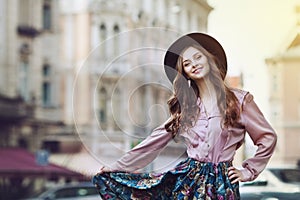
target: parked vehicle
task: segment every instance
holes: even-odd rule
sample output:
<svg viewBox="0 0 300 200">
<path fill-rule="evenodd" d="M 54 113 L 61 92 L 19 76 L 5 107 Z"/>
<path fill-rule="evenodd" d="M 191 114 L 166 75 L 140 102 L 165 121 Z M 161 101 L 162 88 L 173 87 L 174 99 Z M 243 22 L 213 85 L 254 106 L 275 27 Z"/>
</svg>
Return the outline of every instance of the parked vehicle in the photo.
<svg viewBox="0 0 300 200">
<path fill-rule="evenodd" d="M 256 180 L 249 182 L 241 183 L 240 186 L 241 199 L 246 200 L 277 200 L 275 199 L 285 200 L 300 199 L 300 168 L 266 168 Z"/>
<path fill-rule="evenodd" d="M 300 199 L 300 195 L 299 191 L 298 193 L 280 192 L 259 192 L 257 193 L 242 193 L 241 195 L 241 199 L 244 200 L 298 200 Z"/>
<path fill-rule="evenodd" d="M 52 188 L 49 189 L 37 196 L 26 200 L 97 200 L 101 199 L 95 187 L 92 183 L 86 182 L 82 183 L 72 184 L 68 184 L 61 186 L 59 186 Z"/>
</svg>

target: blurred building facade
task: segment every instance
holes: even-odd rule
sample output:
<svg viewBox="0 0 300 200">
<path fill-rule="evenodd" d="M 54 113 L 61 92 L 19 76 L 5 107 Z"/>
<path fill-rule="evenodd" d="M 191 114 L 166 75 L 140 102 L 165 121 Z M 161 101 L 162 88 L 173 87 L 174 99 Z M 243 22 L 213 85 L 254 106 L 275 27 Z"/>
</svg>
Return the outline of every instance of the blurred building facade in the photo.
<svg viewBox="0 0 300 200">
<path fill-rule="evenodd" d="M 50 138 L 54 135 L 64 135 L 68 132 L 72 132 L 65 126 L 63 116 L 63 84 L 62 86 L 63 75 L 61 69 L 59 57 L 60 42 L 59 25 L 59 6 L 57 1 L 49 0 L 14 0 L 10 1 L 4 0 L 0 0 L 1 14 L 0 29 L 2 37 L 1 44 L 0 70 L 1 82 L 0 86 L 1 102 L 1 146 L 20 146 L 35 151 L 46 145 L 53 147 L 53 143 Z M 56 150 L 58 149 L 57 144 L 54 144 Z M 46 144 L 49 140 L 51 145 Z"/>
<path fill-rule="evenodd" d="M 266 64 L 268 65 L 270 86 L 270 95 L 269 99 L 271 112 L 270 117 L 271 122 L 278 134 L 278 143 L 275 156 L 273 160 L 280 163 L 293 164 L 295 165 L 300 158 L 300 91 L 300 7 L 296 7 L 296 11 L 298 15 L 298 22 L 291 34 L 284 40 L 281 49 L 272 57 L 266 59 Z"/>
<path fill-rule="evenodd" d="M 102 142 L 116 143 L 120 148 L 120 152 L 113 156 L 117 157 L 148 135 L 153 128 L 162 123 L 167 117 L 166 101 L 169 97 L 171 88 L 163 72 L 161 56 L 163 51 L 158 49 L 165 49 L 180 35 L 186 32 L 207 30 L 207 18 L 212 9 L 205 0 L 178 1 L 174 0 L 156 1 L 142 1 L 134 0 L 127 2 L 118 0 L 112 1 L 93 0 L 89 1 L 25 0 L 0 0 L 1 10 L 0 31 L 4 39 L 0 41 L 0 82 L 0 106 L 1 110 L 0 123 L 1 128 L 0 135 L 1 147 L 23 147 L 33 152 L 44 147 L 53 153 L 76 152 L 83 142 L 87 147 L 92 146 L 92 150 L 96 154 L 102 151 Z M 122 53 L 133 50 L 142 46 L 152 50 L 145 50 L 134 55 L 121 57 L 106 70 L 108 63 Z M 145 27 L 159 27 L 158 29 L 129 34 L 119 38 L 115 37 L 120 33 Z M 98 52 L 89 57 L 93 49 Z M 164 30 L 172 30 L 173 34 L 169 34 Z M 147 117 L 149 110 L 152 110 L 152 115 Z M 148 64 L 159 59 L 159 63 Z M 81 67 L 84 62 L 88 67 Z M 130 112 L 130 116 L 125 115 Z M 131 120 L 131 124 L 126 122 Z"/>
<path fill-rule="evenodd" d="M 60 1 L 61 15 L 61 60 L 65 70 L 71 72 L 66 74 L 64 81 L 66 90 L 65 98 L 65 121 L 72 123 L 73 117 L 80 139 L 88 150 L 101 159 L 106 164 L 119 157 L 143 138 L 150 134 L 152 129 L 163 123 L 168 117 L 166 100 L 170 97 L 171 86 L 163 72 L 162 61 L 163 51 L 180 35 L 186 32 L 197 31 L 207 31 L 207 18 L 212 9 L 205 0 L 197 0 L 179 1 L 173 0 L 153 1 L 141 0 L 122 1 L 118 0 L 110 1 L 97 0 L 89 1 Z M 166 155 L 178 154 L 178 151 L 183 151 L 182 147 L 175 148 L 171 143 L 166 150 Z M 72 99 L 71 95 L 70 91 L 74 91 Z"/>
<path fill-rule="evenodd" d="M 38 163 L 40 150 L 45 148 L 54 152 L 62 150 L 61 145 L 57 142 L 57 138 L 63 138 L 74 144 L 75 138 L 67 136 L 73 133 L 73 126 L 69 126 L 65 124 L 63 116 L 64 111 L 63 86 L 62 82 L 64 73 L 61 69 L 61 63 L 59 59 L 60 40 L 59 21 L 59 5 L 57 0 L 0 0 L 0 32 L 1 36 L 0 45 L 0 145 L 1 153 L 5 154 L 1 164 L 0 187 L 0 199 L 18 199 L 26 197 L 33 191 L 42 189 L 46 181 L 51 179 L 52 182 L 65 181 L 70 181 L 74 178 L 67 178 L 66 174 L 59 174 L 55 172 L 52 175 L 45 171 L 48 167 Z M 21 156 L 20 159 L 12 156 L 14 154 Z M 52 166 L 45 157 L 47 165 Z M 21 147 L 22 149 L 12 147 Z M 59 169 L 69 171 L 63 168 Z M 33 159 L 26 159 L 29 157 Z M 20 163 L 16 165 L 13 163 Z"/>
<path fill-rule="evenodd" d="M 1 146 L 21 146 L 33 151 L 43 147 L 54 153 L 73 153 L 79 151 L 82 144 L 95 157 L 99 157 L 103 165 L 118 158 L 125 152 L 151 133 L 152 129 L 164 122 L 168 116 L 167 102 L 172 88 L 163 72 L 162 61 L 165 49 L 179 36 L 185 33 L 195 31 L 207 31 L 208 16 L 212 9 L 205 0 L 189 0 L 185 1 L 171 0 L 131 0 L 127 2 L 119 0 L 76 0 L 0 0 L 0 9 L 3 16 L 0 20 L 0 31 L 5 39 L 0 41 L 0 106 Z M 299 140 L 297 139 L 299 115 L 299 98 L 287 99 L 287 91 L 294 92 L 299 90 L 290 77 L 292 73 L 295 80 L 299 80 L 297 64 L 299 58 L 297 33 L 284 53 L 267 60 L 272 78 L 270 103 L 272 111 L 272 122 L 280 136 L 276 156 L 282 161 L 295 162 L 299 157 Z M 171 143 L 162 154 L 164 162 L 172 162 L 170 158 L 184 153 L 184 147 Z M 228 85 L 243 88 L 243 76 L 227 78 Z M 63 159 L 56 160 L 58 164 L 67 165 L 74 169 L 83 168 Z M 242 160 L 246 154 L 242 148 L 242 153 L 236 155 L 238 160 Z M 158 160 L 152 167 L 159 168 L 162 160 Z M 295 149 L 289 148 L 294 143 Z M 96 163 L 97 170 L 101 163 Z"/>
</svg>

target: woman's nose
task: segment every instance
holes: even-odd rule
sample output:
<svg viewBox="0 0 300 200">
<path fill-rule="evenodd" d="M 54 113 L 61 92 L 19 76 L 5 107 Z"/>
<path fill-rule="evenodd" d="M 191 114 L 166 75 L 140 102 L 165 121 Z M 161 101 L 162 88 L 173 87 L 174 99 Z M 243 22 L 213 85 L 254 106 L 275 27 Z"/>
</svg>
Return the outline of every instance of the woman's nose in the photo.
<svg viewBox="0 0 300 200">
<path fill-rule="evenodd" d="M 192 67 L 194 68 L 198 66 L 199 64 L 195 61 L 192 62 Z"/>
</svg>

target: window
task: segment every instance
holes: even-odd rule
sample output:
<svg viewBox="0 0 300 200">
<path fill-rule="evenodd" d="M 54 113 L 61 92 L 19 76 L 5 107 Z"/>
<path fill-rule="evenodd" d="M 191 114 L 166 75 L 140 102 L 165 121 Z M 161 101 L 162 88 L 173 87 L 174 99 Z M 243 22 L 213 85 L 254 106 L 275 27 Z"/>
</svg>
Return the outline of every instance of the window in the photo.
<svg viewBox="0 0 300 200">
<path fill-rule="evenodd" d="M 118 129 L 120 125 L 121 121 L 121 113 L 120 113 L 122 109 L 121 108 L 121 93 L 119 89 L 117 88 L 116 88 L 113 93 L 112 99 L 113 113 L 113 119 L 115 123 L 115 129 Z"/>
<path fill-rule="evenodd" d="M 278 78 L 275 73 L 274 75 L 273 73 L 272 80 L 272 92 L 277 92 L 278 90 Z"/>
<path fill-rule="evenodd" d="M 51 28 L 51 19 L 52 15 L 51 11 L 52 13 L 51 8 L 51 0 L 44 0 L 43 9 L 43 29 L 48 30 L 52 29 Z"/>
<path fill-rule="evenodd" d="M 50 103 L 51 91 L 51 86 L 49 82 L 44 82 L 43 85 L 43 92 L 42 97 L 44 107 L 45 106 L 49 106 L 51 102 Z"/>
<path fill-rule="evenodd" d="M 42 105 L 45 106 L 51 106 L 51 92 L 52 88 L 51 79 L 51 68 L 49 64 L 44 64 L 42 71 L 43 82 L 42 83 Z"/>
<path fill-rule="evenodd" d="M 107 33 L 106 26 L 103 24 L 101 24 L 100 27 L 100 37 L 101 41 L 105 40 L 107 35 Z"/>
<path fill-rule="evenodd" d="M 107 36 L 107 30 L 105 24 L 101 24 L 100 27 L 100 43 L 101 41 L 100 50 L 100 55 L 102 58 L 106 58 L 107 54 L 106 42 L 104 42 Z"/>
<path fill-rule="evenodd" d="M 30 99 L 29 93 L 30 71 L 30 58 L 31 50 L 30 45 L 26 44 L 28 43 L 24 43 L 20 46 L 19 51 L 20 60 L 19 69 L 19 89 L 19 94 L 25 101 L 29 101 Z"/>
<path fill-rule="evenodd" d="M 106 123 L 107 121 L 107 93 L 105 89 L 103 88 L 101 88 L 99 94 L 99 119 L 100 123 Z"/>
<path fill-rule="evenodd" d="M 46 64 L 45 64 L 43 68 L 43 77 L 49 77 L 50 75 L 50 66 Z"/>
<path fill-rule="evenodd" d="M 120 30 L 118 25 L 115 25 L 113 29 L 115 35 L 114 38 L 114 42 L 113 46 L 114 50 L 114 55 L 118 55 L 120 46 L 119 47 L 120 42 L 119 44 L 119 38 L 118 33 L 119 35 Z"/>
<path fill-rule="evenodd" d="M 20 92 L 20 96 L 26 101 L 30 100 L 29 99 L 29 65 L 27 61 L 21 61 L 20 68 L 20 84 L 19 88 Z"/>
</svg>

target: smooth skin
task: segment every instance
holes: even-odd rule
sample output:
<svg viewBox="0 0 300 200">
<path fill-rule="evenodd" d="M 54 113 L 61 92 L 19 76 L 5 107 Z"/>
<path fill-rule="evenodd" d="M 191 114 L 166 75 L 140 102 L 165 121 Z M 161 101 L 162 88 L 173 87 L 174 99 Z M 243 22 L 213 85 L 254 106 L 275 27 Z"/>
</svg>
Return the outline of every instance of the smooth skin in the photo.
<svg viewBox="0 0 300 200">
<path fill-rule="evenodd" d="M 245 181 L 242 173 L 240 170 L 235 168 L 235 167 L 232 166 L 228 168 L 228 176 L 231 181 L 232 184 L 236 183 L 240 181 L 242 182 Z"/>
<path fill-rule="evenodd" d="M 189 78 L 195 81 L 200 80 L 206 76 L 209 73 L 210 69 L 207 58 L 202 52 L 197 49 L 193 47 L 189 47 L 184 51 L 182 55 L 183 59 L 183 68 L 185 72 Z"/>
</svg>

